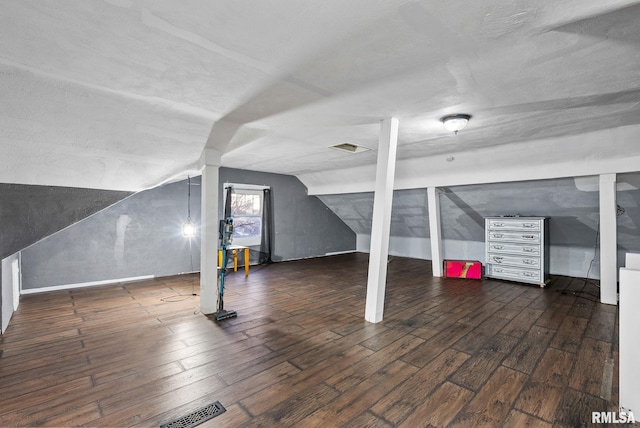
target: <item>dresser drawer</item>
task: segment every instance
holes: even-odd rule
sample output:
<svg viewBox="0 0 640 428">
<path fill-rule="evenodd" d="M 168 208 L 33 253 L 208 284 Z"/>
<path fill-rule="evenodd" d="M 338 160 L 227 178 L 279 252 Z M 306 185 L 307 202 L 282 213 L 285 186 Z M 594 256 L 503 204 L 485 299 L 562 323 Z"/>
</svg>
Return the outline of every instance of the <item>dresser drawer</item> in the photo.
<svg viewBox="0 0 640 428">
<path fill-rule="evenodd" d="M 498 242 L 530 243 L 539 244 L 540 242 L 540 233 L 535 231 L 527 232 L 498 231 L 497 231 L 488 231 L 487 237 L 489 241 Z"/>
<path fill-rule="evenodd" d="M 486 275 L 490 277 L 538 284 L 542 283 L 540 270 L 528 270 L 516 267 L 498 266 L 491 264 L 487 264 L 486 271 Z"/>
<path fill-rule="evenodd" d="M 501 218 L 499 219 L 488 219 L 487 221 L 489 230 L 504 230 L 541 231 L 541 221 L 537 220 L 532 220 L 513 218 Z"/>
<path fill-rule="evenodd" d="M 548 218 L 535 216 L 527 217 L 496 217 L 485 217 L 485 254 L 486 258 L 485 275 L 488 277 L 539 285 L 544 286 L 549 280 L 548 272 L 549 266 Z"/>
<path fill-rule="evenodd" d="M 533 257 L 540 256 L 541 250 L 540 246 L 538 245 L 517 244 L 503 243 L 489 242 L 487 247 L 487 251 L 494 253 L 505 253 L 523 255 L 528 255 Z"/>
<path fill-rule="evenodd" d="M 506 265 L 522 267 L 526 268 L 530 268 L 539 269 L 541 265 L 540 258 L 499 254 L 494 254 L 490 253 L 487 262 L 492 264 L 501 265 Z"/>
</svg>

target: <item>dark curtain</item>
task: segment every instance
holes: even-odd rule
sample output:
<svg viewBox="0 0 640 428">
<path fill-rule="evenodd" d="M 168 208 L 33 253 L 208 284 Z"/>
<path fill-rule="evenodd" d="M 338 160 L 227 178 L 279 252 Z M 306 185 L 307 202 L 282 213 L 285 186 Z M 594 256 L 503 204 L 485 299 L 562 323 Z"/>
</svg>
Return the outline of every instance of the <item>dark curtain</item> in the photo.
<svg viewBox="0 0 640 428">
<path fill-rule="evenodd" d="M 262 228 L 259 261 L 260 264 L 267 264 L 272 263 L 273 235 L 273 219 L 272 206 L 271 189 L 264 189 L 263 194 Z"/>
<path fill-rule="evenodd" d="M 224 216 L 223 220 L 225 220 L 230 217 L 232 216 L 231 208 L 231 204 L 233 188 L 231 187 L 227 187 L 226 190 L 226 195 L 224 207 Z"/>
<path fill-rule="evenodd" d="M 222 220 L 220 220 L 219 231 L 219 248 L 222 248 L 223 232 L 224 224 L 227 218 L 232 217 L 232 213 L 231 204 L 233 188 L 231 187 L 226 187 L 226 195 L 224 205 L 224 216 Z M 224 267 L 225 269 L 229 261 L 229 255 L 230 251 L 227 251 L 225 255 L 226 263 Z"/>
</svg>

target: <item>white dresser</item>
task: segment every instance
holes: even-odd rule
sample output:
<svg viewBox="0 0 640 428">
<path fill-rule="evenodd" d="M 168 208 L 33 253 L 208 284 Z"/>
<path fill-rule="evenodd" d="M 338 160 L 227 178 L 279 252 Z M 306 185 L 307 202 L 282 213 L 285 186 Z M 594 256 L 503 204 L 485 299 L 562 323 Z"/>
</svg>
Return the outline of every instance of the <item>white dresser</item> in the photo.
<svg viewBox="0 0 640 428">
<path fill-rule="evenodd" d="M 496 278 L 534 284 L 544 287 L 549 280 L 548 272 L 549 268 L 548 219 L 544 217 L 489 217 L 485 219 L 486 255 L 485 277 Z"/>
</svg>

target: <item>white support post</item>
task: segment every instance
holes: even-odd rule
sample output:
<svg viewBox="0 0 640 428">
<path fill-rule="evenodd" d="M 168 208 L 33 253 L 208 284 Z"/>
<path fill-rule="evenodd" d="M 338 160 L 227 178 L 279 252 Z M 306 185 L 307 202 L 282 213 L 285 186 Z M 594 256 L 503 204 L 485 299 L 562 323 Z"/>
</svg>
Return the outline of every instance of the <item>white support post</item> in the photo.
<svg viewBox="0 0 640 428">
<path fill-rule="evenodd" d="M 640 322 L 640 314 L 637 309 L 640 304 L 640 270 L 632 269 L 627 262 L 627 267 L 620 269 L 620 292 L 619 315 L 619 406 L 621 410 L 631 411 L 634 415 L 640 414 L 640 378 L 640 367 L 638 363 L 640 359 L 640 344 L 637 333 L 637 327 Z"/>
<path fill-rule="evenodd" d="M 381 130 L 379 139 L 372 223 L 365 315 L 365 320 L 375 323 L 382 321 L 383 315 L 386 280 L 392 203 L 398 131 L 399 122 L 397 118 L 388 118 L 382 121 Z"/>
<path fill-rule="evenodd" d="M 430 234 L 430 239 L 432 258 L 432 271 L 434 277 L 441 277 L 443 274 L 443 260 L 442 251 L 441 228 L 440 214 L 439 193 L 438 189 L 434 187 L 427 187 L 428 197 L 428 211 Z"/>
<path fill-rule="evenodd" d="M 616 173 L 611 174 L 601 174 L 599 181 L 599 213 L 600 243 L 600 297 L 601 303 L 617 305 L 617 216 L 616 193 Z"/>
<path fill-rule="evenodd" d="M 219 183 L 219 157 L 214 153 L 208 153 L 206 149 L 203 154 L 201 188 L 201 223 L 200 227 L 201 237 L 201 261 L 200 284 L 200 309 L 203 314 L 213 314 L 217 309 L 217 297 L 218 277 L 217 273 L 218 255 L 218 234 L 219 222 L 218 205 Z"/>
</svg>

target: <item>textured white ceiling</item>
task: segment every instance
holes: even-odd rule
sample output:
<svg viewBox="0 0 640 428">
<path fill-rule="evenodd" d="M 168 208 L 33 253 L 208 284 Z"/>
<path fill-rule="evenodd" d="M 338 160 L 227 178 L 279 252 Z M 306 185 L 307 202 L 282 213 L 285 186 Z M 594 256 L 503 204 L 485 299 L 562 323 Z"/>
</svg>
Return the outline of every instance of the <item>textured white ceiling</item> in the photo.
<svg viewBox="0 0 640 428">
<path fill-rule="evenodd" d="M 525 142 L 640 124 L 640 2 L 625 0 L 505 0 L 470 1 L 340 0 L 186 1 L 80 0 L 72 1 L 8 0 L 0 9 L 0 182 L 134 190 L 151 186 L 196 167 L 205 144 L 223 153 L 222 166 L 297 175 L 321 174 L 375 163 L 380 119 L 395 115 L 400 121 L 398 159 L 456 155 L 502 146 L 513 162 L 522 162 L 520 146 Z M 443 129 L 438 119 L 448 113 L 472 113 L 470 125 L 455 138 Z M 355 155 L 327 149 L 332 145 L 348 141 L 375 149 Z M 576 157 L 589 156 L 576 145 Z"/>
</svg>

